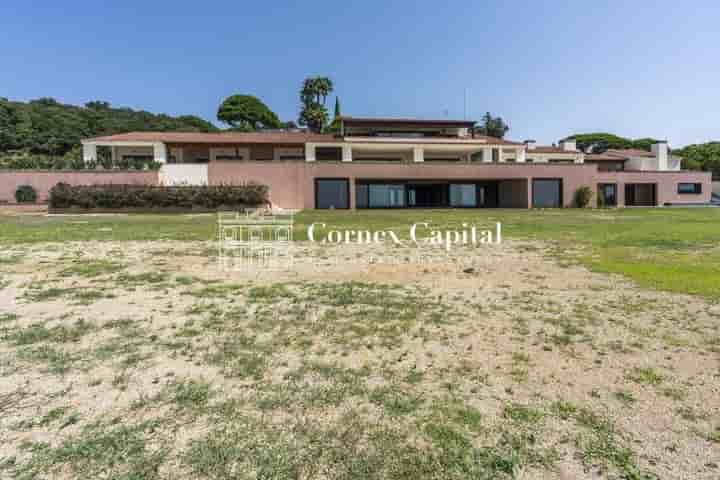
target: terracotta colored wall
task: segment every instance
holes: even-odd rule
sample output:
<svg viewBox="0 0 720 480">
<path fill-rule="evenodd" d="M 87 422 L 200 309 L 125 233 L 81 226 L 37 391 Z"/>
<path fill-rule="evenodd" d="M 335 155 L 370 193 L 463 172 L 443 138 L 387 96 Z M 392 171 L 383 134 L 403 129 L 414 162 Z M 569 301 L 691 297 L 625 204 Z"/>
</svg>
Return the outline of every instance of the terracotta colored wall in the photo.
<svg viewBox="0 0 720 480">
<path fill-rule="evenodd" d="M 24 170 L 26 171 L 0 171 L 0 202 L 15 203 L 15 193 L 19 185 L 30 185 L 34 187 L 38 195 L 38 202 L 43 203 L 47 201 L 49 190 L 58 183 L 62 182 L 74 185 L 115 184 L 137 184 L 158 185 L 158 173 L 154 171 L 37 171 Z"/>
<path fill-rule="evenodd" d="M 658 205 L 669 203 L 679 204 L 684 203 L 706 203 L 710 201 L 712 186 L 711 173 L 707 172 L 688 171 L 674 172 L 634 172 L 625 171 L 621 172 L 598 172 L 595 183 L 616 183 L 618 187 L 618 206 L 625 205 L 625 196 L 624 185 L 628 183 L 647 183 L 656 184 L 657 198 Z M 698 195 L 690 194 L 677 194 L 677 183 L 702 183 L 702 193 Z"/>
<path fill-rule="evenodd" d="M 710 201 L 711 174 L 701 172 L 597 172 L 597 165 L 581 164 L 533 164 L 529 165 L 515 164 L 400 164 L 336 163 L 288 161 L 284 162 L 210 162 L 209 167 L 209 184 L 227 183 L 231 184 L 252 181 L 269 186 L 271 202 L 284 208 L 314 208 L 315 192 L 314 179 L 319 178 L 348 178 L 350 182 L 350 192 L 351 208 L 355 206 L 355 181 L 360 179 L 371 180 L 509 180 L 515 180 L 511 190 L 512 206 L 523 208 L 532 204 L 532 188 L 527 188 L 533 178 L 558 178 L 563 180 L 563 201 L 565 206 L 572 206 L 574 192 L 581 186 L 589 186 L 595 191 L 598 183 L 618 183 L 619 205 L 624 205 L 624 183 L 657 183 L 658 203 L 701 203 Z M 701 195 L 677 195 L 677 182 L 698 182 L 703 184 Z M 594 206 L 596 198 L 594 194 L 591 201 Z M 524 193 L 527 197 L 524 201 L 520 198 Z"/>
<path fill-rule="evenodd" d="M 276 162 L 249 162 L 217 161 L 208 163 L 208 181 L 209 185 L 228 184 L 239 184 L 254 182 L 267 185 L 270 191 L 270 199 L 275 206 L 292 209 L 312 208 L 312 205 L 306 206 L 304 196 L 307 171 L 305 162 L 298 161 Z"/>
</svg>

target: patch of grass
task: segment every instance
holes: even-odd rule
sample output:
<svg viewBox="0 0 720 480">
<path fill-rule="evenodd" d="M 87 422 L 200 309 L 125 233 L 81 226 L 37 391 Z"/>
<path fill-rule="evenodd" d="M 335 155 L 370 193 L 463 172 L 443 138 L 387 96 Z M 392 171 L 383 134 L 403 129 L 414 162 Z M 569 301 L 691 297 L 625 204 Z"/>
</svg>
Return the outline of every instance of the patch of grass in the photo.
<svg viewBox="0 0 720 480">
<path fill-rule="evenodd" d="M 78 357 L 62 350 L 60 350 L 48 345 L 40 345 L 42 346 L 26 348 L 19 350 L 17 354 L 20 360 L 36 363 L 44 363 L 47 367 L 47 372 L 58 375 L 64 375 L 79 361 Z"/>
<path fill-rule="evenodd" d="M 116 296 L 108 291 L 84 287 L 68 288 L 51 287 L 47 288 L 38 287 L 34 285 L 23 293 L 22 297 L 25 301 L 34 302 L 46 302 L 61 299 L 68 299 L 75 304 L 88 305 L 93 303 L 98 300 L 106 298 L 113 298 Z"/>
<path fill-rule="evenodd" d="M 714 443 L 720 444 L 720 427 L 717 427 L 712 431 L 705 434 L 704 437 L 707 440 Z"/>
<path fill-rule="evenodd" d="M 651 367 L 635 367 L 626 373 L 626 378 L 629 380 L 639 384 L 656 386 L 663 382 L 663 376 Z"/>
<path fill-rule="evenodd" d="M 537 424 L 542 421 L 545 415 L 541 410 L 528 406 L 511 403 L 504 406 L 502 416 L 515 422 L 532 425 Z"/>
<path fill-rule="evenodd" d="M 406 415 L 414 412 L 422 405 L 423 401 L 421 397 L 409 393 L 402 390 L 396 386 L 388 386 L 374 389 L 370 392 L 369 397 L 370 401 L 380 406 L 391 416 L 395 416 Z"/>
<path fill-rule="evenodd" d="M 34 324 L 24 328 L 14 330 L 4 338 L 18 346 L 27 345 L 43 342 L 53 342 L 58 343 L 75 342 L 95 329 L 93 325 L 83 319 L 79 319 L 71 326 L 60 325 L 48 329 L 44 324 Z"/>
<path fill-rule="evenodd" d="M 614 393 L 615 398 L 624 404 L 628 406 L 634 404 L 637 400 L 630 391 L 621 390 Z"/>
<path fill-rule="evenodd" d="M 25 446 L 29 453 L 29 459 L 14 466 L 14 474 L 16 478 L 29 479 L 70 472 L 74 478 L 100 478 L 152 480 L 159 478 L 159 468 L 165 460 L 167 453 L 163 448 L 152 449 L 149 445 L 155 431 L 160 425 L 155 420 L 136 424 L 123 423 L 119 424 L 95 423 L 85 427 L 80 435 L 65 440 L 55 447 L 42 443 L 33 443 Z"/>
<path fill-rule="evenodd" d="M 444 423 L 449 423 L 465 429 L 471 432 L 480 432 L 482 425 L 482 414 L 476 409 L 455 398 L 448 398 L 443 400 L 439 400 L 434 403 L 432 407 L 433 413 L 431 417 L 435 422 Z"/>
<path fill-rule="evenodd" d="M 556 242 L 565 262 L 580 262 L 596 271 L 625 275 L 644 286 L 676 292 L 696 294 L 716 299 L 720 298 L 720 252 L 712 249 L 720 235 L 720 209 L 685 209 L 633 208 L 591 213 L 584 209 L 541 210 L 499 209 L 476 211 L 460 210 L 336 211 L 306 210 L 295 216 L 296 240 L 304 240 L 307 227 L 313 223 L 324 223 L 331 229 L 370 230 L 393 229 L 402 238 L 408 239 L 409 224 L 429 221 L 435 229 L 459 229 L 464 222 L 481 226 L 502 222 L 504 237 L 516 239 L 541 240 Z M 211 215 L 142 215 L 82 217 L 83 222 L 76 222 L 77 217 L 50 217 L 23 215 L 2 215 L 0 219 L 0 244 L 10 244 L 98 240 L 103 241 L 193 240 L 207 241 L 216 238 L 216 217 Z M 567 259 L 567 250 L 586 253 L 578 253 Z"/>
<path fill-rule="evenodd" d="M 665 396 L 669 398 L 677 401 L 681 401 L 687 397 L 687 392 L 681 388 L 671 387 L 667 387 L 662 389 L 661 389 L 660 393 Z"/>
<path fill-rule="evenodd" d="M 564 420 L 568 420 L 572 418 L 577 414 L 578 410 L 577 406 L 569 402 L 560 400 L 554 402 L 551 406 L 551 411 L 560 418 Z"/>
<path fill-rule="evenodd" d="M 5 323 L 11 322 L 16 320 L 20 317 L 17 314 L 13 313 L 0 313 L 0 324 Z"/>
<path fill-rule="evenodd" d="M 190 380 L 176 382 L 166 387 L 165 392 L 165 396 L 172 400 L 180 410 L 187 411 L 198 412 L 204 409 L 207 405 L 212 395 L 211 387 L 209 383 L 190 379 Z"/>
<path fill-rule="evenodd" d="M 168 282 L 171 278 L 169 274 L 165 272 L 146 272 L 135 274 L 125 273 L 125 272 L 115 276 L 115 281 L 124 288 L 131 287 L 135 287 L 145 285 L 157 286 L 157 284 L 162 284 Z"/>
<path fill-rule="evenodd" d="M 475 448 L 469 436 L 448 426 L 429 423 L 423 427 L 422 434 L 430 443 L 429 448 L 421 448 L 411 441 L 407 432 L 400 428 L 366 421 L 354 411 L 331 423 L 294 419 L 277 424 L 234 413 L 231 421 L 226 415 L 216 419 L 217 425 L 206 437 L 192 441 L 189 448 L 182 456 L 183 462 L 195 476 L 215 479 L 232 478 L 235 472 L 253 472 L 256 478 L 272 478 L 278 480 L 309 478 L 367 479 L 372 478 L 430 478 L 457 480 L 470 478 L 487 479 L 510 479 L 515 477 L 522 467 L 551 461 L 551 457 L 536 447 L 528 437 L 506 435 L 494 445 L 482 448 Z"/>
<path fill-rule="evenodd" d="M 73 261 L 72 265 L 61 270 L 60 275 L 64 277 L 77 276 L 88 278 L 94 278 L 103 275 L 108 275 L 122 270 L 127 267 L 121 263 L 109 260 L 96 260 L 82 259 L 82 258 Z"/>
<path fill-rule="evenodd" d="M 9 254 L 0 254 L 0 265 L 14 265 L 22 262 L 23 258 L 24 258 L 24 254 L 15 253 Z"/>
</svg>

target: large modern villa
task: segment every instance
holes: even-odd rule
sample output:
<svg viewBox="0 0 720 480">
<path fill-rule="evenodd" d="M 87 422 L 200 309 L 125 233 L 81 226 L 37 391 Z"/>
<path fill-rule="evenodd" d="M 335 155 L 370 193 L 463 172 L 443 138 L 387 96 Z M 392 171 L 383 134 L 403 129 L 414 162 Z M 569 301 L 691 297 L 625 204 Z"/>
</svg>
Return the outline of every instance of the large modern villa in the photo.
<svg viewBox="0 0 720 480">
<path fill-rule="evenodd" d="M 518 142 L 474 134 L 475 121 L 343 117 L 338 134 L 314 134 L 301 131 L 278 131 L 251 133 L 184 133 L 138 132 L 86 139 L 82 142 L 84 161 L 97 160 L 98 148 L 107 148 L 114 159 L 153 160 L 162 164 L 157 181 L 163 185 L 234 184 L 253 182 L 267 185 L 273 206 L 287 209 L 436 208 L 519 208 L 572 206 L 574 191 L 586 185 L 597 192 L 606 206 L 654 206 L 670 204 L 700 204 L 710 202 L 711 173 L 680 170 L 680 159 L 671 155 L 666 143 L 655 144 L 650 152 L 639 150 L 608 150 L 599 155 L 578 150 L 574 141 L 562 141 L 556 146 L 541 146 L 530 140 Z"/>
</svg>

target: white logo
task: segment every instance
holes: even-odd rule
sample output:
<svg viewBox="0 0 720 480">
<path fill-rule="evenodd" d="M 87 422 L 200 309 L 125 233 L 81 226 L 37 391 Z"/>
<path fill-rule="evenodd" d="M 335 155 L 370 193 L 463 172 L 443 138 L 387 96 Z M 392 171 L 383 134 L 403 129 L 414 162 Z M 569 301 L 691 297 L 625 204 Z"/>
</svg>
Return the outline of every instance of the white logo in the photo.
<svg viewBox="0 0 720 480">
<path fill-rule="evenodd" d="M 253 209 L 242 212 L 224 212 L 218 213 L 218 256 L 220 268 L 224 270 L 250 270 L 254 268 L 265 270 L 283 270 L 293 265 L 293 232 L 294 218 L 291 212 L 272 211 L 261 209 Z"/>
</svg>

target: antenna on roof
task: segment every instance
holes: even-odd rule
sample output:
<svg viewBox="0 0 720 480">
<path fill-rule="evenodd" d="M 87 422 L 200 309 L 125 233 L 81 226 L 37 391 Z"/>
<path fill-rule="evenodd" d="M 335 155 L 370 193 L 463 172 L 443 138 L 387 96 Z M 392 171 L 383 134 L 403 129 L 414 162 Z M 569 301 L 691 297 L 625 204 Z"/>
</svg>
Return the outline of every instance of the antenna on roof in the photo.
<svg viewBox="0 0 720 480">
<path fill-rule="evenodd" d="M 464 110 L 463 116 L 463 120 L 467 120 L 467 101 L 468 93 L 467 86 L 464 90 L 463 106 Z"/>
</svg>

